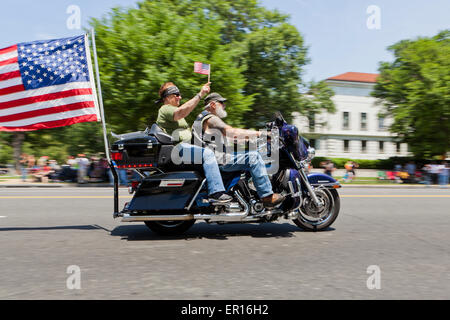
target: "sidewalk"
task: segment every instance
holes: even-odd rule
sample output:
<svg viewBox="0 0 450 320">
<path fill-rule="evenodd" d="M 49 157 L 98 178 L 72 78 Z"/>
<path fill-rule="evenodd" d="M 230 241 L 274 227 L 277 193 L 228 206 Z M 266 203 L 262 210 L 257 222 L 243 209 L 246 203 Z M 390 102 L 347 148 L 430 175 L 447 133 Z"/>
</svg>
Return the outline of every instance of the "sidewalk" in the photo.
<svg viewBox="0 0 450 320">
<path fill-rule="evenodd" d="M 20 179 L 0 179 L 0 188 L 27 188 L 31 187 L 46 188 L 50 188 L 73 187 L 107 187 L 112 188 L 109 183 L 86 183 L 82 184 L 65 182 L 51 182 L 45 183 L 26 181 L 25 182 Z"/>
</svg>

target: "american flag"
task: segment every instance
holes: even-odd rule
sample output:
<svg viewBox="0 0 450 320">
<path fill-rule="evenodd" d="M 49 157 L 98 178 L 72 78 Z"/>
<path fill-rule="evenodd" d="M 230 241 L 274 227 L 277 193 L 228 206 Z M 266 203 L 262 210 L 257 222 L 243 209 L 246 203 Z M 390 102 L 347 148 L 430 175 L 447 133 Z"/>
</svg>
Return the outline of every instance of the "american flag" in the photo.
<svg viewBox="0 0 450 320">
<path fill-rule="evenodd" d="M 82 35 L 77 37 L 20 43 L 0 50 L 0 131 L 28 131 L 52 128 L 90 121 L 100 121 L 99 110 L 90 57 L 87 35 Z"/>
<path fill-rule="evenodd" d="M 207 75 L 210 73 L 210 66 L 209 64 L 205 64 L 201 62 L 194 62 L 194 72 L 202 74 Z"/>
</svg>

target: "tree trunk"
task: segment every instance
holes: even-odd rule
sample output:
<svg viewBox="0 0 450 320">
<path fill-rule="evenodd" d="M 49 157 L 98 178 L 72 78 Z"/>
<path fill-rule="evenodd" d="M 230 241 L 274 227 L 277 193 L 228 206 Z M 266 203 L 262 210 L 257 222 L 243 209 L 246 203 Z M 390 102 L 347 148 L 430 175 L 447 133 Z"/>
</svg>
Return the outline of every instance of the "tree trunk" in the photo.
<svg viewBox="0 0 450 320">
<path fill-rule="evenodd" d="M 13 145 L 13 152 L 15 168 L 16 172 L 20 175 L 21 174 L 20 169 L 20 159 L 22 152 L 22 144 L 25 138 L 25 134 L 22 132 L 17 132 L 13 134 L 12 147 Z"/>
</svg>

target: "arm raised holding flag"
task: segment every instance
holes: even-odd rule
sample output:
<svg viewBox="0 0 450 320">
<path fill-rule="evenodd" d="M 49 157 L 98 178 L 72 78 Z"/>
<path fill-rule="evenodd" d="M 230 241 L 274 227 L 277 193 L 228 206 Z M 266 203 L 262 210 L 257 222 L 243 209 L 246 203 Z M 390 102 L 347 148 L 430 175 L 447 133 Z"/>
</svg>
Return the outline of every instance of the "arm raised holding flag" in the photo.
<svg viewBox="0 0 450 320">
<path fill-rule="evenodd" d="M 210 82 L 206 83 L 208 84 L 203 85 L 203 86 L 199 93 L 191 99 L 182 105 L 174 112 L 173 116 L 173 120 L 176 121 L 183 119 L 189 115 L 198 104 L 202 98 L 210 92 Z M 180 101 L 182 97 L 180 93 L 177 94 L 179 95 L 174 95 L 173 99 Z"/>
</svg>

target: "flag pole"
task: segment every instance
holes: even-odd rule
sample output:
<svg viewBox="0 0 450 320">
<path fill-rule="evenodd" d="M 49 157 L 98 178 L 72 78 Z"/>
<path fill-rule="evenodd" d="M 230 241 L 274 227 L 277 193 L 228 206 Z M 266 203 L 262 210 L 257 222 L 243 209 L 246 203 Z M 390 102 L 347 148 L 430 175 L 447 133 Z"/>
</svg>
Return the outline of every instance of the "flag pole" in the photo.
<svg viewBox="0 0 450 320">
<path fill-rule="evenodd" d="M 95 33 L 94 28 L 91 28 L 91 34 L 93 46 L 94 61 L 95 65 L 95 70 L 97 81 L 97 86 L 98 90 L 97 90 L 100 109 L 100 113 L 103 129 L 104 142 L 105 146 L 105 151 L 108 162 L 111 162 L 109 151 L 109 144 L 107 136 L 104 111 L 103 103 L 101 86 L 99 70 L 98 63 L 96 48 L 95 37 Z"/>
<path fill-rule="evenodd" d="M 100 109 L 105 147 L 105 151 L 110 168 L 113 176 L 114 184 L 114 210 L 113 217 L 115 218 L 119 216 L 118 205 L 119 200 L 118 191 L 118 175 L 113 163 L 111 160 L 109 150 L 109 144 L 107 136 L 105 120 L 103 104 L 101 85 L 100 78 L 98 63 L 96 48 L 95 37 L 95 32 L 94 28 L 91 28 L 91 34 L 92 38 L 94 59 L 97 82 L 98 93 Z"/>
<path fill-rule="evenodd" d="M 209 66 L 208 79 L 208 84 L 210 82 L 211 68 L 211 63 Z"/>
</svg>

